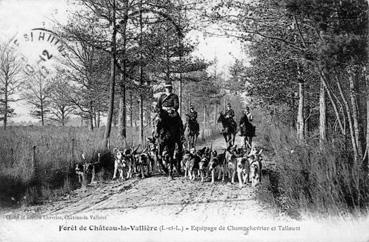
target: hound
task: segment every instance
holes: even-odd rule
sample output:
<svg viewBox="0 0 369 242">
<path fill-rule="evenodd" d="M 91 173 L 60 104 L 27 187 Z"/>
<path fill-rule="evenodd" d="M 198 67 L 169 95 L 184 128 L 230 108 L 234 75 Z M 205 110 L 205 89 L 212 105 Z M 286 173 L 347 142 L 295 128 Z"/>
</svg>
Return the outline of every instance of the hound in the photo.
<svg viewBox="0 0 369 242">
<path fill-rule="evenodd" d="M 182 163 L 183 164 L 184 162 L 185 172 L 185 177 L 189 176 L 190 180 L 195 180 L 196 178 L 196 174 L 197 174 L 199 170 L 199 166 L 201 159 L 196 153 L 195 149 L 191 147 L 190 152 L 185 153 Z"/>
<path fill-rule="evenodd" d="M 114 170 L 113 176 L 112 180 L 116 179 L 117 171 L 119 171 L 119 177 L 120 179 L 124 179 L 124 171 L 125 171 L 127 175 L 126 178 L 128 179 L 132 177 L 132 164 L 130 164 L 130 159 L 121 151 L 116 148 L 112 151 L 115 153 Z"/>
<path fill-rule="evenodd" d="M 81 183 L 83 186 L 85 183 L 86 177 L 89 171 L 90 165 L 86 162 L 86 158 L 84 153 L 82 153 L 82 157 L 83 163 L 81 163 L 75 164 L 75 173 L 77 174 L 79 183 Z"/>
<path fill-rule="evenodd" d="M 154 167 L 155 169 L 155 170 L 159 171 L 161 170 L 161 166 L 159 165 L 157 157 L 158 153 L 158 149 L 156 143 L 155 138 L 147 138 L 147 142 L 148 148 L 147 153 L 149 156 L 151 161 L 153 161 L 150 168 L 151 168 L 151 172 L 154 172 Z"/>
<path fill-rule="evenodd" d="M 261 154 L 263 150 L 261 149 L 259 149 L 254 146 L 251 150 L 250 155 L 249 153 L 248 157 L 250 164 L 250 175 L 252 186 L 254 187 L 260 183 L 261 182 L 262 174 L 262 159 Z"/>
<path fill-rule="evenodd" d="M 208 168 L 207 170 L 209 162 L 209 161 L 207 157 L 205 156 L 203 156 L 200 161 L 199 164 L 199 168 L 198 172 L 200 177 L 201 177 L 201 182 L 204 182 L 204 177 L 208 177 Z"/>
<path fill-rule="evenodd" d="M 232 185 L 235 181 L 236 172 L 237 168 L 237 159 L 235 151 L 236 151 L 236 146 L 233 147 L 231 147 L 227 148 L 225 155 L 225 163 L 223 177 L 223 182 L 225 179 L 224 177 L 226 173 L 227 175 L 227 177 L 231 179 L 231 181 Z"/>
<path fill-rule="evenodd" d="M 250 180 L 249 174 L 250 172 L 250 166 L 249 159 L 248 159 L 244 157 L 241 157 L 237 158 L 237 175 L 239 183 L 239 187 L 242 188 L 243 186 L 243 184 L 247 184 Z"/>
<path fill-rule="evenodd" d="M 214 150 L 213 152 L 212 150 L 210 161 L 208 167 L 209 167 L 209 171 L 211 174 L 211 183 L 214 183 L 215 181 L 215 175 L 218 174 L 218 180 L 222 179 L 221 178 L 222 172 L 224 175 L 224 167 L 225 153 L 219 154 Z"/>
<path fill-rule="evenodd" d="M 155 161 L 153 157 L 151 156 L 149 150 L 148 152 L 148 148 L 146 148 L 139 154 L 137 154 L 134 156 L 137 163 L 136 163 L 139 169 L 140 174 L 142 178 L 143 178 L 150 175 L 150 170 L 152 173 L 152 169 Z M 145 172 L 146 170 L 146 174 L 145 176 Z"/>
<path fill-rule="evenodd" d="M 190 175 L 189 172 L 190 174 L 189 167 L 189 163 L 192 157 L 191 153 L 188 151 L 187 150 L 183 156 L 181 163 L 181 167 L 184 171 L 184 177 L 186 178 Z"/>
</svg>

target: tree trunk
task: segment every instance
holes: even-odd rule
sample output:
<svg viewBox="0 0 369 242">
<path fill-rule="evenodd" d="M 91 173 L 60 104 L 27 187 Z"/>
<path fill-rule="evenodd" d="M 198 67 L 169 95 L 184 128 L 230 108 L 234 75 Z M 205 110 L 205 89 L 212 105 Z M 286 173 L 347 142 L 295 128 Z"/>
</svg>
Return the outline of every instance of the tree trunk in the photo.
<svg viewBox="0 0 369 242">
<path fill-rule="evenodd" d="M 140 39 L 139 43 L 140 51 L 140 63 L 139 67 L 140 83 L 141 88 L 142 88 L 144 84 L 143 73 L 143 63 L 142 42 L 143 27 L 142 16 L 142 0 L 140 2 L 140 14 L 139 18 L 140 24 Z M 142 89 L 140 93 L 139 110 L 140 125 L 139 128 L 139 141 L 142 146 L 144 145 L 144 98 L 142 91 Z"/>
<path fill-rule="evenodd" d="M 142 146 L 144 143 L 144 101 L 143 94 L 140 94 L 139 109 L 139 141 Z"/>
<path fill-rule="evenodd" d="M 297 135 L 298 139 L 303 140 L 304 138 L 305 122 L 304 115 L 303 110 L 304 112 L 304 101 L 305 97 L 304 96 L 304 83 L 300 80 L 298 84 L 298 91 L 299 99 L 298 106 L 297 125 Z"/>
<path fill-rule="evenodd" d="M 120 90 L 119 95 L 120 93 L 119 102 L 118 126 L 119 134 L 121 138 L 122 139 L 126 139 L 126 87 L 127 67 L 126 52 L 127 38 L 126 33 L 128 17 L 128 0 L 124 0 L 124 17 L 120 27 L 123 41 L 122 52 L 123 61 L 122 62 L 123 68 L 121 77 L 120 82 Z"/>
<path fill-rule="evenodd" d="M 42 104 L 41 105 L 41 125 L 44 126 L 44 115 L 43 104 Z M 42 103 L 42 100 L 41 102 Z"/>
<path fill-rule="evenodd" d="M 363 164 L 362 168 L 364 172 L 368 174 L 369 168 L 369 153 L 368 155 L 369 149 L 369 78 L 368 67 L 365 67 L 364 70 L 365 79 L 366 89 L 366 119 L 366 146 L 365 153 L 363 159 Z M 368 1 L 369 3 L 369 0 Z"/>
<path fill-rule="evenodd" d="M 65 125 L 65 111 L 61 110 L 61 121 L 63 128 Z"/>
<path fill-rule="evenodd" d="M 131 89 L 130 94 L 130 127 L 133 127 L 133 92 Z"/>
<path fill-rule="evenodd" d="M 146 107 L 146 126 L 148 127 L 152 127 L 151 116 L 151 112 L 150 107 L 148 104 Z"/>
<path fill-rule="evenodd" d="M 203 108 L 203 116 L 204 114 L 203 119 L 204 119 L 203 122 L 204 127 L 206 127 L 206 120 L 207 122 L 206 117 L 206 105 L 204 105 Z"/>
<path fill-rule="evenodd" d="M 182 113 L 182 102 L 183 96 L 182 94 L 183 90 L 182 84 L 183 86 L 182 74 L 181 70 L 179 76 L 179 114 L 181 118 L 184 113 L 183 111 Z M 179 58 L 179 59 L 180 66 L 182 70 L 183 52 L 183 39 L 181 38 L 179 38 L 180 53 Z M 181 28 L 182 16 L 182 1 L 180 1 L 179 4 L 180 4 L 180 8 L 178 12 L 179 16 L 179 25 Z"/>
<path fill-rule="evenodd" d="M 326 134 L 327 129 L 326 118 L 326 104 L 325 89 L 323 84 L 323 80 L 321 80 L 320 84 L 319 103 L 320 116 L 319 117 L 319 128 L 320 138 L 319 140 L 322 148 L 323 143 L 326 141 L 327 137 L 327 132 Z"/>
<path fill-rule="evenodd" d="M 93 111 L 93 101 L 90 101 L 90 105 L 89 116 L 89 121 L 90 127 L 89 127 L 92 132 L 94 128 L 93 120 L 94 122 Z"/>
<path fill-rule="evenodd" d="M 218 105 L 219 104 L 215 103 L 214 114 L 214 125 L 218 124 L 217 123 L 217 117 L 218 109 Z"/>
<path fill-rule="evenodd" d="M 110 61 L 111 61 L 110 65 L 110 84 L 109 93 L 110 97 L 109 104 L 107 120 L 106 126 L 104 134 L 103 143 L 104 147 L 108 147 L 108 141 L 110 137 L 114 107 L 115 84 L 116 72 L 116 33 L 117 35 L 116 17 L 115 19 L 116 11 L 115 0 L 113 0 L 113 10 L 112 8 L 113 20 L 112 19 L 113 30 L 111 44 L 111 49 L 112 49 Z"/>
<path fill-rule="evenodd" d="M 363 166 L 362 168 L 365 173 L 368 174 L 369 168 L 369 121 L 369 69 L 368 71 L 369 63 L 367 59 L 367 62 L 364 68 L 364 72 L 366 88 L 366 113 L 367 117 L 366 124 L 366 145 L 365 154 L 363 158 Z M 366 30 L 367 43 L 369 40 L 369 24 Z M 367 22 L 369 19 L 369 13 L 367 10 Z M 369 54 L 369 49 L 368 44 L 367 45 L 367 54 Z M 368 4 L 369 6 L 369 0 L 367 0 Z"/>
<path fill-rule="evenodd" d="M 40 101 L 41 121 L 42 126 L 44 126 L 44 99 L 42 91 L 42 86 L 40 83 Z"/>
<path fill-rule="evenodd" d="M 340 118 L 340 115 L 334 98 L 333 97 L 333 96 L 337 99 L 328 87 L 327 81 L 326 81 L 327 79 L 324 73 L 321 71 L 320 73 L 321 79 L 327 94 L 329 94 L 328 95 L 330 102 L 332 105 L 336 118 L 337 121 L 342 135 L 345 135 L 345 131 L 344 127 Z"/>
<path fill-rule="evenodd" d="M 125 82 L 126 82 L 124 73 L 121 75 L 121 79 L 119 87 L 120 87 L 119 94 L 119 101 L 118 120 L 118 124 L 119 134 L 120 138 L 125 139 L 126 137 L 126 102 L 125 98 L 126 94 Z M 125 63 L 122 64 L 124 65 L 123 69 L 125 69 Z"/>
<path fill-rule="evenodd" d="M 305 130 L 304 132 L 305 136 L 309 136 L 311 124 L 311 120 L 310 122 L 311 118 L 310 117 L 306 117 L 308 118 L 304 119 L 305 125 Z M 311 111 L 311 109 L 309 105 L 308 104 L 305 108 L 306 112 L 305 113 L 309 114 Z M 304 97 L 307 99 L 308 99 L 308 97 Z"/>
<path fill-rule="evenodd" d="M 356 163 L 358 159 L 358 153 L 355 135 L 353 124 L 352 117 L 349 105 L 347 100 L 344 94 L 339 80 L 337 76 L 336 75 L 336 80 L 337 86 L 344 104 L 344 105 L 347 115 L 349 126 L 351 140 L 354 154 L 354 159 Z"/>
<path fill-rule="evenodd" d="M 101 118 L 101 114 L 99 110 L 97 113 L 97 127 L 100 128 Z"/>
<path fill-rule="evenodd" d="M 97 128 L 98 127 L 97 122 L 97 111 L 96 113 L 95 108 L 93 114 L 94 123 L 94 127 Z"/>
<path fill-rule="evenodd" d="M 358 160 L 359 162 L 362 158 L 362 146 L 360 138 L 360 130 L 358 118 L 359 115 L 357 105 L 357 97 L 353 78 L 354 73 L 349 71 L 350 94 L 350 98 L 352 109 L 353 124 L 355 136 L 355 140 L 357 149 L 358 156 Z"/>
<path fill-rule="evenodd" d="M 5 83 L 4 98 L 4 112 L 3 127 L 5 131 L 7 127 L 8 108 L 8 82 L 6 79 Z M 6 76 L 5 78 L 7 78 Z"/>
</svg>

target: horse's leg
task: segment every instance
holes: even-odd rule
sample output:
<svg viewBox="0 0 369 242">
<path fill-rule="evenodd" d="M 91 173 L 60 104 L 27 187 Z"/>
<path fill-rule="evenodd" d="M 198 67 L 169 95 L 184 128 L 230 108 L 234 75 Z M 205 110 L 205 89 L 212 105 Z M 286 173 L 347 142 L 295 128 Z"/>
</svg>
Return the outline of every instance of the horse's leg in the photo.
<svg viewBox="0 0 369 242">
<path fill-rule="evenodd" d="M 190 139 L 190 135 L 187 136 L 187 142 L 186 140 L 187 146 L 188 151 L 190 148 L 191 143 Z"/>
<path fill-rule="evenodd" d="M 162 154 L 164 149 L 164 145 L 160 144 L 159 144 L 158 148 L 158 152 L 157 159 L 158 162 L 162 168 L 163 171 L 167 174 L 168 174 L 168 170 L 165 166 L 163 162 Z"/>
<path fill-rule="evenodd" d="M 233 134 L 229 134 L 228 137 L 228 147 L 232 147 L 233 145 L 232 140 L 233 142 L 232 135 Z"/>
<path fill-rule="evenodd" d="M 180 155 L 177 156 L 176 163 L 176 168 L 179 175 L 182 175 L 181 167 L 181 163 L 183 156 L 183 146 L 181 141 L 179 141 L 181 140 L 177 141 L 178 150 L 178 154 Z"/>
<path fill-rule="evenodd" d="M 227 147 L 228 145 L 227 134 L 224 133 L 223 136 L 225 140 L 226 144 Z"/>
<path fill-rule="evenodd" d="M 170 144 L 168 145 L 169 159 L 169 176 L 172 180 L 173 178 L 173 171 L 174 159 L 173 155 L 174 157 L 175 144 Z"/>
</svg>

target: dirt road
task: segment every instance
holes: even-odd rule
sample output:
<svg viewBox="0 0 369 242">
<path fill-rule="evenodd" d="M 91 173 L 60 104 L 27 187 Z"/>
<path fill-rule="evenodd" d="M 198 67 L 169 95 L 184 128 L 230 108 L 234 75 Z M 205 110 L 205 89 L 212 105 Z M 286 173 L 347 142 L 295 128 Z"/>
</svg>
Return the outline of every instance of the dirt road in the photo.
<svg viewBox="0 0 369 242">
<path fill-rule="evenodd" d="M 110 181 L 89 186 L 85 189 L 78 189 L 67 195 L 44 205 L 29 207 L 8 211 L 2 211 L 0 222 L 0 241 L 135 241 L 328 241 L 362 241 L 357 239 L 366 229 L 367 221 L 349 224 L 343 223 L 339 226 L 326 223 L 324 227 L 318 222 L 296 221 L 280 213 L 274 208 L 261 203 L 256 198 L 255 189 L 250 186 L 239 188 L 237 184 L 225 184 L 219 181 L 214 184 L 208 182 L 202 183 L 198 181 L 191 182 L 183 177 L 175 177 L 174 181 L 162 176 L 155 176 L 144 179 L 133 179 L 125 181 Z M 225 143 L 221 137 L 212 142 L 212 146 L 216 149 L 223 149 Z M 351 228 L 356 233 L 341 233 Z M 235 143 L 241 143 L 239 137 Z"/>
<path fill-rule="evenodd" d="M 96 213 L 103 215 L 110 215 L 125 214 L 134 215 L 138 213 L 149 214 L 147 213 L 162 215 L 181 217 L 195 217 L 201 221 L 206 221 L 213 218 L 219 219 L 222 218 L 228 219 L 235 217 L 246 215 L 249 217 L 260 218 L 270 217 L 273 213 L 273 209 L 268 209 L 258 203 L 255 197 L 255 190 L 250 186 L 246 186 L 241 189 L 235 184 L 216 182 L 214 185 L 209 182 L 191 181 L 182 177 L 176 177 L 173 181 L 164 176 L 154 176 L 146 179 L 139 179 L 137 178 L 125 181 L 110 181 L 93 185 L 89 185 L 86 189 L 78 189 L 56 201 L 54 201 L 49 204 L 24 209 L 24 212 L 33 212 L 45 215 L 76 215 Z M 225 144 L 223 138 L 219 138 L 203 145 L 209 145 L 218 150 L 224 149 Z M 235 142 L 241 144 L 240 137 Z"/>
</svg>

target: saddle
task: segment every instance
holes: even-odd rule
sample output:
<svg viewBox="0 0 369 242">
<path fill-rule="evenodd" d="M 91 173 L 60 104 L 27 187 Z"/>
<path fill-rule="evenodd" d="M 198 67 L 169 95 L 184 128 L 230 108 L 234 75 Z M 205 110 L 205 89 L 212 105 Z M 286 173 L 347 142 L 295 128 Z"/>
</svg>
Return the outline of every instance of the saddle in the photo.
<svg viewBox="0 0 369 242">
<path fill-rule="evenodd" d="M 233 118 L 228 118 L 228 122 L 230 126 L 229 127 L 230 131 L 229 129 L 228 132 L 232 131 L 236 131 L 237 127 L 237 123 L 235 122 Z"/>
<path fill-rule="evenodd" d="M 160 137 L 166 139 L 174 135 L 180 137 L 180 132 L 176 129 L 180 130 L 181 120 L 178 113 L 172 109 L 170 112 L 168 108 L 163 108 L 159 113 L 159 117 L 157 125 L 157 131 L 158 137 Z"/>
<path fill-rule="evenodd" d="M 162 107 L 162 110 L 166 112 L 165 113 L 169 116 L 167 117 L 174 118 L 175 118 L 179 116 L 178 112 L 173 109 L 174 108 L 166 107 Z"/>
<path fill-rule="evenodd" d="M 199 123 L 195 120 L 193 120 L 189 119 L 188 122 L 189 127 L 190 131 L 192 131 L 196 133 L 200 132 L 199 131 Z"/>
<path fill-rule="evenodd" d="M 248 123 L 248 124 L 240 126 L 241 133 L 241 137 L 242 136 L 254 137 L 255 135 L 255 133 L 256 127 L 250 123 Z"/>
</svg>

